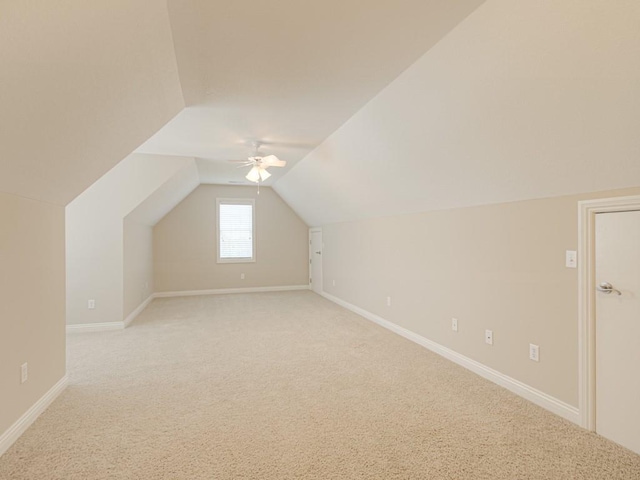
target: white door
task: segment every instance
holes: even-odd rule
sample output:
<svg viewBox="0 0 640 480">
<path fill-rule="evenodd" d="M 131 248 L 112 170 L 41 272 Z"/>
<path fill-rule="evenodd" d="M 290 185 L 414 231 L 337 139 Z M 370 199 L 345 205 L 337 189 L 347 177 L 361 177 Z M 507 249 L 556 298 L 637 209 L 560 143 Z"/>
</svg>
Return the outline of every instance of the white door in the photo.
<svg viewBox="0 0 640 480">
<path fill-rule="evenodd" d="M 640 210 L 628 212 L 602 213 L 596 214 L 596 270 L 595 275 L 596 291 L 596 432 L 640 454 Z"/>
<path fill-rule="evenodd" d="M 313 291 L 320 293 L 323 291 L 322 286 L 322 231 L 312 231 L 310 241 L 310 283 Z"/>
</svg>

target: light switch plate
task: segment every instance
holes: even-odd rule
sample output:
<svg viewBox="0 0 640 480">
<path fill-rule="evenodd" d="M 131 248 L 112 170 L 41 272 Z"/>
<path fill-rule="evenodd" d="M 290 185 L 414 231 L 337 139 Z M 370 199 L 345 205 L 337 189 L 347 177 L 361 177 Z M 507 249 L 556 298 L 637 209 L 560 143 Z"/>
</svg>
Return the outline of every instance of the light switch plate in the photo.
<svg viewBox="0 0 640 480">
<path fill-rule="evenodd" d="M 451 319 L 452 323 L 452 330 L 455 332 L 459 331 L 458 330 L 458 320 L 457 318 L 453 318 Z"/>
<path fill-rule="evenodd" d="M 567 268 L 577 268 L 577 251 L 567 250 L 566 253 L 566 259 L 565 264 Z"/>
</svg>

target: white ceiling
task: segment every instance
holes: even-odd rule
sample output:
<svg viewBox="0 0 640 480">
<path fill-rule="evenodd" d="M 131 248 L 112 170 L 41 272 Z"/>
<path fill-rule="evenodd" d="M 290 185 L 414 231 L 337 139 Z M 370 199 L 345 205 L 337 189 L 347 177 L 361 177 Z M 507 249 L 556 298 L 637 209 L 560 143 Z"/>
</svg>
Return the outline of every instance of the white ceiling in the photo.
<svg viewBox="0 0 640 480">
<path fill-rule="evenodd" d="M 206 183 L 223 183 L 244 180 L 244 172 L 225 160 L 245 158 L 252 153 L 249 143 L 256 139 L 268 142 L 261 152 L 276 155 L 289 163 L 285 169 L 270 169 L 273 176 L 266 185 L 276 181 L 374 96 L 481 4 L 483 0 L 406 0 L 366 2 L 359 0 L 325 0 L 318 2 L 294 0 L 241 0 L 212 2 L 204 0 L 168 0 L 169 12 L 184 98 L 188 107 L 139 148 L 139 152 L 197 157 L 202 181 Z"/>
<path fill-rule="evenodd" d="M 374 217 L 640 186 L 640 1 L 618 0 L 615 8 L 600 0 L 537 0 L 533 2 L 494 0 L 486 2 L 273 186 L 310 226 Z"/>
<path fill-rule="evenodd" d="M 191 162 L 187 164 L 151 194 L 125 217 L 126 220 L 145 225 L 152 226 L 156 224 L 167 214 L 187 197 L 200 183 L 197 166 L 192 159 Z"/>
<path fill-rule="evenodd" d="M 272 169 L 275 189 L 311 226 L 370 217 L 620 188 L 640 185 L 640 29 L 640 3 L 635 0 L 616 0 L 616 9 L 601 0 L 538 0 L 534 2 L 422 0 L 375 1 L 218 0 L 156 0 L 99 0 L 69 4 L 37 0 L 1 3 L 0 28 L 0 50 L 0 191 L 64 205 L 141 144 L 140 152 L 195 157 L 202 182 L 217 183 L 243 179 L 244 173 L 225 161 L 251 155 L 248 141 L 265 140 L 264 153 L 273 153 L 290 163 L 285 170 Z"/>
</svg>

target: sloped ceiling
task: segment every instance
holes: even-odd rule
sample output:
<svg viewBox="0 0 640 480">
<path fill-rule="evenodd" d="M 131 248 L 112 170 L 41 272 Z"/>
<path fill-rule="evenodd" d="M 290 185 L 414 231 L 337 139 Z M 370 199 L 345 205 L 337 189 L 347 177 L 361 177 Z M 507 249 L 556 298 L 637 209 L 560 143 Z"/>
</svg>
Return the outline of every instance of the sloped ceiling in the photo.
<svg viewBox="0 0 640 480">
<path fill-rule="evenodd" d="M 184 106 L 171 34 L 166 3 L 162 0 L 95 0 L 84 2 L 37 0 L 33 1 L 0 1 L 0 191 L 65 205 L 159 129 Z"/>
<path fill-rule="evenodd" d="M 273 186 L 310 226 L 376 216 L 507 201 L 640 185 L 640 59 L 640 4 L 634 0 L 619 0 L 614 7 L 600 0 L 515 2 L 507 0 L 400 0 L 395 2 L 258 0 L 212 2 L 195 0 L 126 0 L 0 2 L 0 130 L 0 191 L 64 205 L 141 144 L 140 152 L 197 157 L 201 180 L 209 184 L 243 179 L 244 172 L 224 160 L 247 157 L 249 140 L 266 140 L 264 152 L 277 154 L 290 163 L 285 170 L 273 170 Z"/>
<path fill-rule="evenodd" d="M 197 157 L 202 181 L 206 183 L 225 183 L 232 180 L 243 181 L 245 172 L 228 163 L 227 159 L 243 159 L 253 152 L 248 143 L 252 140 L 267 141 L 262 152 L 277 155 L 289 163 L 285 169 L 271 169 L 273 176 L 267 185 L 283 175 L 377 93 L 481 4 L 483 0 L 406 0 L 367 2 L 360 0 L 327 0 L 314 2 L 295 0 L 241 0 L 212 2 L 205 0 L 168 0 L 170 17 L 184 96 L 188 107 L 139 148 L 139 152 Z"/>
<path fill-rule="evenodd" d="M 141 203 L 124 218 L 130 221 L 149 226 L 153 226 L 188 196 L 200 183 L 198 171 L 195 161 L 193 161 L 174 174 L 169 180 L 152 193 Z"/>
<path fill-rule="evenodd" d="M 273 186 L 310 226 L 381 216 L 628 187 L 640 185 L 640 1 L 622 0 L 612 3 L 595 0 L 540 0 L 533 2 L 487 1 Z"/>
</svg>

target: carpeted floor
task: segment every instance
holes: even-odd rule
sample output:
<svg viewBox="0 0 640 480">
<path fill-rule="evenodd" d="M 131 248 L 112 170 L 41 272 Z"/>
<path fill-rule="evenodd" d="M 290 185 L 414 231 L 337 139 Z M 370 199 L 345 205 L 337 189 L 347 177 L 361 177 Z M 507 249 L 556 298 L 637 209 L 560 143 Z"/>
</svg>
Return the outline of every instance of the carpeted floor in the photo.
<svg viewBox="0 0 640 480">
<path fill-rule="evenodd" d="M 5 479 L 556 479 L 640 479 L 640 457 L 555 416 L 404 339 L 307 291 L 156 299 L 129 329 L 115 332 L 72 334 L 68 340 L 70 386 L 0 460 L 0 478 Z"/>
</svg>

